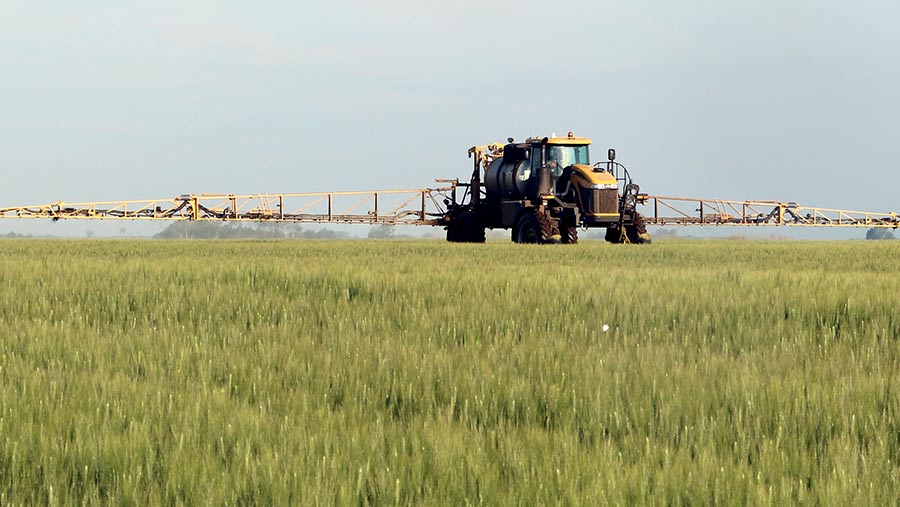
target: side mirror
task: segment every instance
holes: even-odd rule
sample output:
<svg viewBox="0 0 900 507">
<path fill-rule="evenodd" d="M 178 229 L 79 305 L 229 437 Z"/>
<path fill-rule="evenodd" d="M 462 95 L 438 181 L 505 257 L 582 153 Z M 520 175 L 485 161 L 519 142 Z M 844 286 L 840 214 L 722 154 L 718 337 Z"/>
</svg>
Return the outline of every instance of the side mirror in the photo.
<svg viewBox="0 0 900 507">
<path fill-rule="evenodd" d="M 615 161 L 616 156 L 616 152 L 615 149 L 611 148 L 608 151 L 608 157 L 609 161 Z"/>
</svg>

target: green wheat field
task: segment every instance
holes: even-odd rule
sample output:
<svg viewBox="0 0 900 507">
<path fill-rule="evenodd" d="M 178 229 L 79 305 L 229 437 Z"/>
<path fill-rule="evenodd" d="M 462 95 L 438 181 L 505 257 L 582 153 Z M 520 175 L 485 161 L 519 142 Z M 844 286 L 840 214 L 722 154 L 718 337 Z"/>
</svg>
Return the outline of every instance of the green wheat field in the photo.
<svg viewBox="0 0 900 507">
<path fill-rule="evenodd" d="M 645 246 L 615 246 L 592 240 L 578 245 L 450 244 L 438 241 L 124 241 L 0 240 L 0 506 L 65 505 L 312 505 L 899 505 L 900 495 L 900 242 L 674 241 Z"/>
</svg>

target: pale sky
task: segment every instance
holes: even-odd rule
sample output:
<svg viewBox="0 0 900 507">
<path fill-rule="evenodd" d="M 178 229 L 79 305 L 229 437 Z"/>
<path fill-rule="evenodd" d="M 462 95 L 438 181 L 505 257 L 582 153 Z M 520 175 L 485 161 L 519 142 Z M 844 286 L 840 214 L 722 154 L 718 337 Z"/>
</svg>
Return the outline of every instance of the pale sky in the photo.
<svg viewBox="0 0 900 507">
<path fill-rule="evenodd" d="M 900 211 L 896 163 L 900 158 L 900 29 L 900 4 L 890 1 L 650 1 L 476 2 L 246 1 L 0 0 L 0 162 L 4 176 L 0 191 L 0 207 L 48 202 L 158 198 L 201 192 L 246 193 L 412 188 L 431 185 L 434 178 L 467 177 L 471 168 L 465 152 L 471 145 L 571 130 L 595 140 L 594 159 L 613 146 L 645 193 L 693 197 L 793 200 L 805 205 L 879 211 Z M 30 230 L 27 225 L 4 221 L 0 233 Z M 63 229 L 31 224 L 41 234 Z"/>
</svg>

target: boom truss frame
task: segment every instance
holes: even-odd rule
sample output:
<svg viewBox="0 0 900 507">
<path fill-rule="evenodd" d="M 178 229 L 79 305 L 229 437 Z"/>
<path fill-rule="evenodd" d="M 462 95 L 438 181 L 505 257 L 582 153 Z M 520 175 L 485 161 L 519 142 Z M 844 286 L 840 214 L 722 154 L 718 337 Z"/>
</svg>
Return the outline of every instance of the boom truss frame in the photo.
<svg viewBox="0 0 900 507">
<path fill-rule="evenodd" d="M 699 199 L 648 195 L 643 197 L 643 202 L 652 208 L 652 214 L 643 213 L 646 225 L 669 226 L 779 226 L 896 228 L 900 227 L 900 216 L 894 212 L 883 213 L 802 206 L 794 202 L 770 201 L 761 200 L 753 201 L 738 201 L 715 199 Z"/>
<path fill-rule="evenodd" d="M 0 218 L 68 220 L 73 219 L 192 221 L 327 223 L 374 224 L 440 225 L 446 213 L 446 201 L 455 198 L 456 189 L 459 184 L 457 180 L 436 180 L 446 185 L 438 188 L 334 192 L 236 195 L 230 194 L 187 194 L 169 199 L 135 200 L 73 203 L 58 201 L 54 204 L 0 208 Z"/>
<path fill-rule="evenodd" d="M 71 203 L 60 201 L 51 204 L 0 208 L 0 219 L 27 219 L 76 220 L 80 219 L 123 220 L 259 222 L 415 225 L 440 226 L 447 224 L 448 203 L 457 203 L 458 189 L 465 189 L 464 201 L 472 186 L 458 180 L 439 179 L 437 188 L 270 194 L 187 194 L 169 199 L 135 200 Z M 661 226 L 778 226 L 900 228 L 900 215 L 894 212 L 883 213 L 802 206 L 793 202 L 757 200 L 743 201 L 640 195 L 640 202 L 646 206 L 640 210 L 646 225 Z"/>
</svg>

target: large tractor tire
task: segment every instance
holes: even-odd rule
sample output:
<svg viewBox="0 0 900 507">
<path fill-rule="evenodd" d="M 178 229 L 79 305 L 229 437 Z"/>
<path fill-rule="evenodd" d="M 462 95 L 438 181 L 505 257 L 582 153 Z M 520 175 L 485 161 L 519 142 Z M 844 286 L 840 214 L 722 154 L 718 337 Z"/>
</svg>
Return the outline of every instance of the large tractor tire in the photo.
<svg viewBox="0 0 900 507">
<path fill-rule="evenodd" d="M 578 241 L 578 229 L 574 213 L 566 213 L 561 219 L 559 224 L 560 240 L 562 244 L 576 244 Z"/>
<path fill-rule="evenodd" d="M 635 213 L 635 217 L 631 226 L 626 226 L 626 234 L 630 243 L 637 244 L 651 244 L 651 239 L 647 231 L 643 216 L 639 213 Z"/>
<path fill-rule="evenodd" d="M 517 243 L 544 244 L 551 242 L 552 232 L 552 223 L 546 212 L 540 211 L 527 211 L 520 216 L 513 230 L 513 241 Z"/>
<path fill-rule="evenodd" d="M 611 226 L 607 227 L 605 236 L 605 240 L 610 243 L 617 244 L 625 242 L 622 232 L 617 223 L 616 225 Z"/>
<path fill-rule="evenodd" d="M 643 244 L 651 244 L 651 239 L 641 214 L 635 213 L 633 223 L 624 226 L 624 235 L 621 228 L 617 224 L 607 228 L 605 239 L 608 242 L 618 244 L 622 243 Z"/>
<path fill-rule="evenodd" d="M 449 223 L 446 227 L 446 240 L 449 242 L 459 242 L 459 226 L 455 220 Z"/>
<path fill-rule="evenodd" d="M 452 242 L 479 243 L 483 243 L 486 241 L 485 228 L 476 214 L 470 212 L 466 212 L 455 217 L 447 226 L 447 241 Z"/>
<path fill-rule="evenodd" d="M 651 244 L 651 239 L 648 233 L 645 232 L 643 233 L 638 232 L 634 226 L 626 226 L 625 230 L 627 238 L 629 243 L 636 244 Z"/>
</svg>

